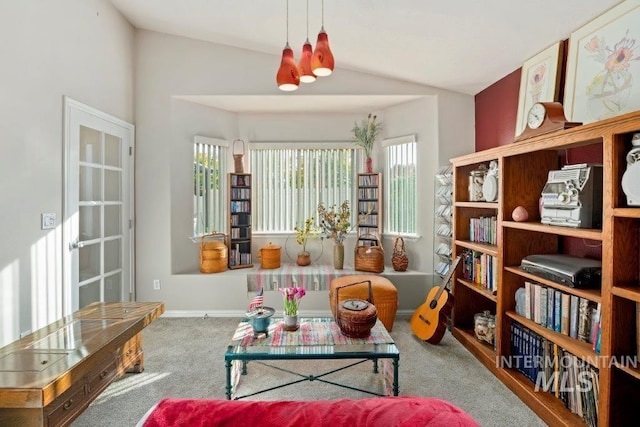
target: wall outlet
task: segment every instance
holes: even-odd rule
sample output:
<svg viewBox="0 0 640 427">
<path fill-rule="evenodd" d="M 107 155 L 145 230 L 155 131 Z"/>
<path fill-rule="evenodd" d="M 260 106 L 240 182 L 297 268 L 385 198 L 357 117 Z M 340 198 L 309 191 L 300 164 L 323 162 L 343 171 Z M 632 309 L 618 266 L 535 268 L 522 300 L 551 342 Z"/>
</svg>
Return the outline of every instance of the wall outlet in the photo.
<svg viewBox="0 0 640 427">
<path fill-rule="evenodd" d="M 160 284 L 160 280 L 158 279 L 154 279 L 153 282 L 153 289 L 156 290 L 160 290 L 161 288 Z"/>
</svg>

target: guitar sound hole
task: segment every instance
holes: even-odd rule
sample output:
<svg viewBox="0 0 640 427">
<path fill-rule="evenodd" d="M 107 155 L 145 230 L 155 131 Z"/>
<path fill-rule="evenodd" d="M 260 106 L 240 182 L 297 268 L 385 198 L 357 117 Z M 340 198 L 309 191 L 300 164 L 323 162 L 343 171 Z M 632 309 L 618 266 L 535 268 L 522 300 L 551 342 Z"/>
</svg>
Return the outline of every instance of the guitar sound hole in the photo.
<svg viewBox="0 0 640 427">
<path fill-rule="evenodd" d="M 430 309 L 435 309 L 437 305 L 437 301 L 436 300 L 432 300 L 429 305 Z"/>
</svg>

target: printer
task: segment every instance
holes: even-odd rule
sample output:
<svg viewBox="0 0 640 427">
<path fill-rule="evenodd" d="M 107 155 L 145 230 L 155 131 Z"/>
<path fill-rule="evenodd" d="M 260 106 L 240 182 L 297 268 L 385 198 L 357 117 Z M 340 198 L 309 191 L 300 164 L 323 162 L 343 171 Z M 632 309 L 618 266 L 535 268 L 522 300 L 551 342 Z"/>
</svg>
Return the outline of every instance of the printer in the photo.
<svg viewBox="0 0 640 427">
<path fill-rule="evenodd" d="M 541 254 L 526 256 L 521 262 L 521 268 L 526 271 L 552 281 L 576 288 L 598 288 L 601 284 L 601 275 L 602 265 L 601 261 L 561 254 Z"/>
<path fill-rule="evenodd" d="M 548 179 L 541 193 L 541 222 L 544 224 L 578 228 L 602 228 L 602 207 L 603 169 L 601 165 L 577 164 L 564 166 L 561 170 L 556 170 L 548 172 Z"/>
</svg>

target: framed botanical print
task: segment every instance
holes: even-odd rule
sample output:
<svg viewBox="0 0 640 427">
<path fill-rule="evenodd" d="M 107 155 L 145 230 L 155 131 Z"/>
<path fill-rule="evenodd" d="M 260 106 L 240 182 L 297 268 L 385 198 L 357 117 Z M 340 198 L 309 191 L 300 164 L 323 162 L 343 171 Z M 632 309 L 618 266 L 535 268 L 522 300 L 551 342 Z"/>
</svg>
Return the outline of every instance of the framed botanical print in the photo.
<svg viewBox="0 0 640 427">
<path fill-rule="evenodd" d="M 517 119 L 515 131 L 515 136 L 520 135 L 526 126 L 526 121 L 527 113 L 531 106 L 537 102 L 552 102 L 558 100 L 559 94 L 563 45 L 561 41 L 544 50 L 524 63 L 522 67 L 518 107 Z"/>
<path fill-rule="evenodd" d="M 569 44 L 564 101 L 565 114 L 569 120 L 588 123 L 605 119 L 640 109 L 640 0 L 626 0 L 571 34 Z"/>
</svg>

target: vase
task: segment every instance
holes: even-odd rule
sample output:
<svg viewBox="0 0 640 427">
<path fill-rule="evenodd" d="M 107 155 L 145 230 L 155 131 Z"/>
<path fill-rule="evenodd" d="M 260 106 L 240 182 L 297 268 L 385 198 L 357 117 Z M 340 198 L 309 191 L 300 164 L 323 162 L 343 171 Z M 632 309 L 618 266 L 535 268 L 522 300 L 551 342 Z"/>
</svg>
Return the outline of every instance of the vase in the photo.
<svg viewBox="0 0 640 427">
<path fill-rule="evenodd" d="M 299 266 L 307 266 L 311 264 L 311 258 L 309 252 L 302 252 L 300 253 L 299 253 L 296 260 L 296 264 Z"/>
<path fill-rule="evenodd" d="M 367 157 L 366 160 L 366 173 L 373 173 L 373 162 L 371 157 Z"/>
<path fill-rule="evenodd" d="M 339 243 L 334 246 L 333 251 L 333 258 L 334 268 L 337 269 L 343 269 L 344 263 L 344 248 L 343 244 Z"/>
<path fill-rule="evenodd" d="M 298 315 L 297 314 L 293 315 L 290 315 L 284 314 L 284 325 L 283 329 L 286 331 L 295 331 L 299 329 Z"/>
</svg>

